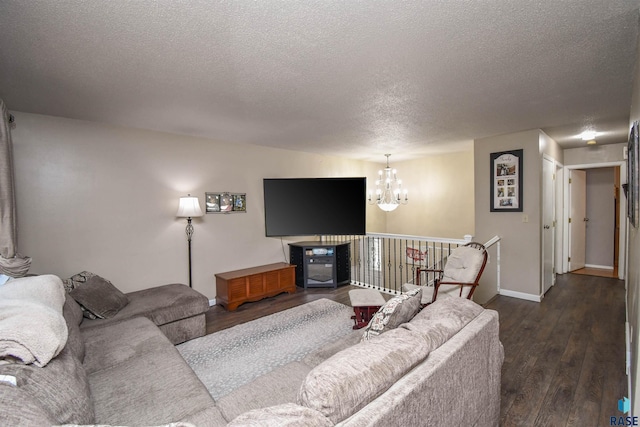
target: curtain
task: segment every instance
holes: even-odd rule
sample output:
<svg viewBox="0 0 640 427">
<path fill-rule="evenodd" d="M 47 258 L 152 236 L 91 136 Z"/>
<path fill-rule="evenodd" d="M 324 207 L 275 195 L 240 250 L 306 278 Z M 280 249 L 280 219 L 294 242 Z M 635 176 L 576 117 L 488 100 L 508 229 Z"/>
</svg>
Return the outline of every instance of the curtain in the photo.
<svg viewBox="0 0 640 427">
<path fill-rule="evenodd" d="M 0 99 L 0 216 L 0 273 L 13 277 L 22 277 L 27 273 L 31 264 L 31 258 L 20 255 L 17 251 L 16 205 L 15 200 L 14 172 L 10 123 L 10 116 L 4 102 Z"/>
</svg>

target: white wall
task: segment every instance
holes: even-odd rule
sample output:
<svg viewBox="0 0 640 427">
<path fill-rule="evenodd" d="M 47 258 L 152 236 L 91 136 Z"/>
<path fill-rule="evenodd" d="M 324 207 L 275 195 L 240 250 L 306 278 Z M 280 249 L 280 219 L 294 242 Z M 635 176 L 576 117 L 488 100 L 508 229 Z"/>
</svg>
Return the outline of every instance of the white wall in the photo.
<svg viewBox="0 0 640 427">
<path fill-rule="evenodd" d="M 377 166 L 369 163 L 297 152 L 244 145 L 228 145 L 198 138 L 114 127 L 96 123 L 14 112 L 17 125 L 13 132 L 17 198 L 19 250 L 34 258 L 31 273 L 54 273 L 65 278 L 85 269 L 106 277 L 125 292 L 176 282 L 186 283 L 188 279 L 186 221 L 175 217 L 179 197 L 188 193 L 198 196 L 203 207 L 205 191 L 247 192 L 247 213 L 223 215 L 213 214 L 194 219 L 193 256 L 193 287 L 210 298 L 216 297 L 214 273 L 285 260 L 280 239 L 265 238 L 262 190 L 262 179 L 266 177 L 373 176 Z M 368 211 L 368 221 L 374 229 L 384 218 L 373 206 Z"/>
<path fill-rule="evenodd" d="M 533 130 L 518 133 L 487 138 L 476 140 L 474 145 L 475 165 L 475 213 L 476 233 L 483 242 L 496 235 L 501 236 L 501 289 L 535 297 L 540 295 L 540 214 L 539 210 L 540 200 L 540 173 L 539 130 Z M 523 149 L 524 162 L 523 167 L 523 212 L 490 212 L 490 153 L 517 149 Z M 528 223 L 522 222 L 523 215 L 528 215 Z"/>
<path fill-rule="evenodd" d="M 486 241 L 495 235 L 501 236 L 501 260 L 500 285 L 502 293 L 527 299 L 538 300 L 541 294 L 541 182 L 542 154 L 560 156 L 561 152 L 554 141 L 539 130 L 531 130 L 516 133 L 474 140 L 475 188 L 475 216 L 476 240 Z M 523 212 L 490 212 L 490 153 L 507 151 L 523 149 Z M 481 283 L 491 278 L 487 276 Z"/>
<path fill-rule="evenodd" d="M 624 149 L 627 145 L 626 143 L 618 143 L 620 144 L 596 145 L 564 150 L 564 165 L 566 166 L 592 164 L 616 162 L 624 161 L 623 155 Z"/>
<path fill-rule="evenodd" d="M 303 239 L 294 237 L 284 241 L 264 236 L 262 181 L 264 177 L 306 177 L 367 176 L 370 185 L 381 165 L 333 157 L 240 144 L 230 145 L 206 139 L 110 126 L 98 123 L 16 112 L 12 112 L 16 118 L 16 128 L 12 131 L 16 172 L 19 250 L 34 258 L 31 273 L 52 273 L 64 278 L 84 270 L 92 271 L 108 279 L 125 292 L 176 282 L 186 283 L 188 279 L 186 220 L 175 217 L 179 197 L 190 193 L 198 197 L 203 208 L 206 191 L 243 192 L 247 194 L 247 212 L 227 215 L 210 214 L 194 219 L 193 256 L 193 287 L 211 299 L 216 295 L 214 273 L 285 260 L 288 250 L 287 242 Z M 457 237 L 473 231 L 473 206 L 464 207 L 472 198 L 472 155 L 468 152 L 422 159 L 396 165 L 411 192 L 410 203 L 391 213 L 385 213 L 373 205 L 367 207 L 367 231 Z"/>
<path fill-rule="evenodd" d="M 632 407 L 631 412 L 634 415 L 640 415 L 640 378 L 638 374 L 640 373 L 640 351 L 639 347 L 640 339 L 640 235 L 638 228 L 628 226 L 628 248 L 627 289 L 627 317 L 630 327 L 631 374 L 630 383 L 630 387 Z M 634 121 L 640 120 L 640 64 L 636 62 L 634 74 L 629 130 Z M 636 57 L 640 59 L 640 36 L 637 50 L 638 49 Z M 626 178 L 621 181 L 626 183 Z"/>
</svg>

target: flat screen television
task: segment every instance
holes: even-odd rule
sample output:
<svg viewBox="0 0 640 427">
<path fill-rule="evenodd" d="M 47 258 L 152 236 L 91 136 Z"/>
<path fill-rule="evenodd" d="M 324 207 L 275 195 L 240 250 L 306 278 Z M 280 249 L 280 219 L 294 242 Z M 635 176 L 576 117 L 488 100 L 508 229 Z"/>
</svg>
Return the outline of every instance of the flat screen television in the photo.
<svg viewBox="0 0 640 427">
<path fill-rule="evenodd" d="M 286 236 L 331 235 L 366 235 L 366 177 L 351 177 L 349 178 L 284 178 L 264 179 L 265 232 L 267 237 Z"/>
</svg>

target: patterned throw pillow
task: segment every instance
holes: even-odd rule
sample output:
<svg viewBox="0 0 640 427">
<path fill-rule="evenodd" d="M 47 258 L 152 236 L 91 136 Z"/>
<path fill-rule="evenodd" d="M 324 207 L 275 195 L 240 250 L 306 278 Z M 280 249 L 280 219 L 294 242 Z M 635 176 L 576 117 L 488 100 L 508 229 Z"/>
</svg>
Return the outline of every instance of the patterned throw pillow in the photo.
<svg viewBox="0 0 640 427">
<path fill-rule="evenodd" d="M 394 297 L 387 301 L 373 316 L 369 324 L 365 327 L 362 341 L 368 340 L 411 320 L 420 310 L 421 306 L 422 289 L 418 288 Z"/>
</svg>

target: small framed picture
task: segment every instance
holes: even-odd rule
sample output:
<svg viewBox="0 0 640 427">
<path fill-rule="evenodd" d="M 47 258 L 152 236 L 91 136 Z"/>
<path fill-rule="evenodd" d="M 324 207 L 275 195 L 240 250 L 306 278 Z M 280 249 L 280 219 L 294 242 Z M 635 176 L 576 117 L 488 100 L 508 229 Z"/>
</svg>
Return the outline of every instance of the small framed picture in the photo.
<svg viewBox="0 0 640 427">
<path fill-rule="evenodd" d="M 206 214 L 207 213 L 215 213 L 220 212 L 220 194 L 218 193 L 205 193 Z"/>
<path fill-rule="evenodd" d="M 523 212 L 523 149 L 514 150 L 494 153 L 490 153 L 490 212 Z"/>
<path fill-rule="evenodd" d="M 231 194 L 227 193 L 223 193 L 221 194 L 220 195 L 220 211 L 223 212 L 231 212 L 233 209 L 233 197 Z"/>
<path fill-rule="evenodd" d="M 246 194 L 234 194 L 233 197 L 233 211 L 240 212 L 246 212 Z"/>
</svg>

